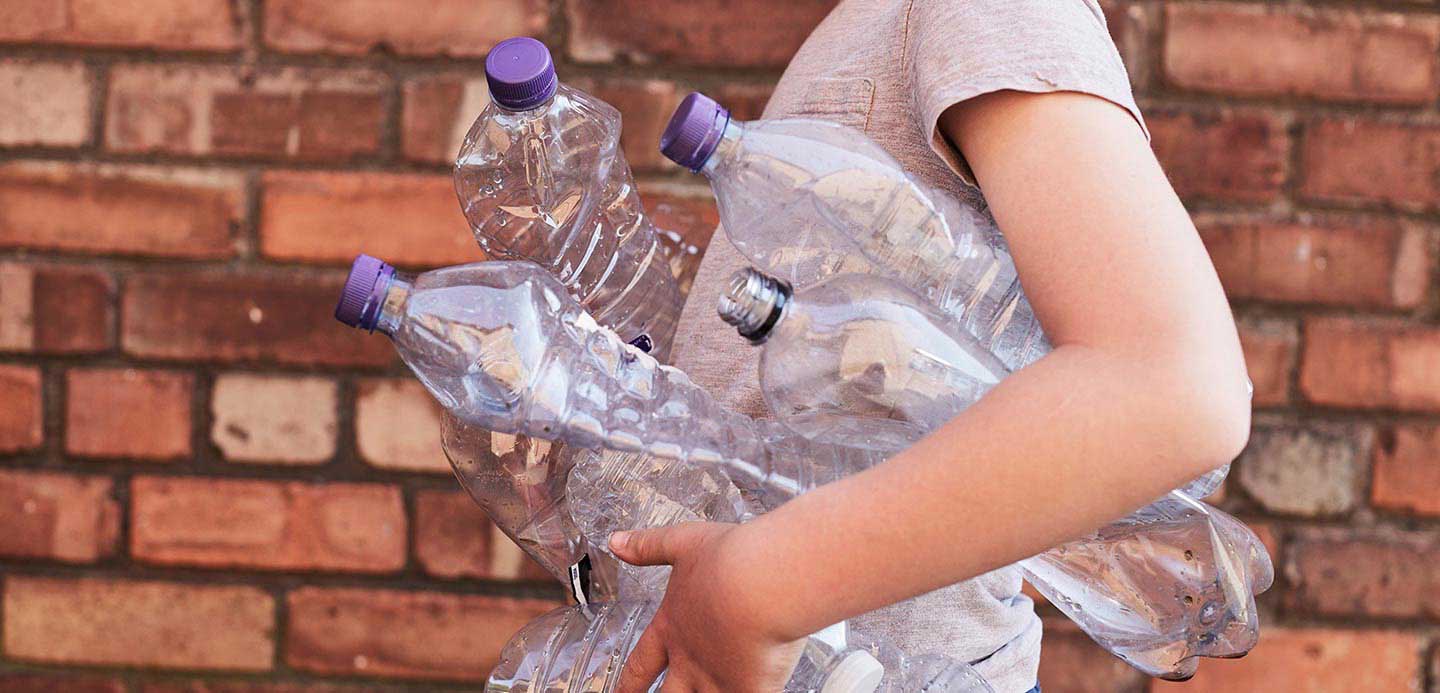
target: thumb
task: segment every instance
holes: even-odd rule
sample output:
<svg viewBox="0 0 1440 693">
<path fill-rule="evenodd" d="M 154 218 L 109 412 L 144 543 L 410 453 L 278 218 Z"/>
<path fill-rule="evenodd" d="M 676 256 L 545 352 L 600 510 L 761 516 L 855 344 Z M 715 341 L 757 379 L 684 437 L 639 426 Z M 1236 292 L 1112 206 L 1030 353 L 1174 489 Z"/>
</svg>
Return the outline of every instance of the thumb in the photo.
<svg viewBox="0 0 1440 693">
<path fill-rule="evenodd" d="M 627 563 L 639 566 L 672 565 L 685 553 L 700 542 L 710 529 L 707 523 L 694 522 L 665 527 L 618 532 L 610 534 L 609 545 L 612 552 Z"/>
</svg>

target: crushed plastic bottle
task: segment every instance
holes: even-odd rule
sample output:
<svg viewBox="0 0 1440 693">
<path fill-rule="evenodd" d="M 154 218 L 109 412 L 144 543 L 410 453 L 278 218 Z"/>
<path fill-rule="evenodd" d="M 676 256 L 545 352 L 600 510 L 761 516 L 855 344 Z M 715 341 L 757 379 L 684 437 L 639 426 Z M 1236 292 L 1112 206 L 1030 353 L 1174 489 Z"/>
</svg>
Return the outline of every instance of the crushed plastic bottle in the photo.
<svg viewBox="0 0 1440 693">
<path fill-rule="evenodd" d="M 718 307 L 721 317 L 763 350 L 760 360 L 760 384 L 769 407 L 784 424 L 805 437 L 862 447 L 905 448 L 953 418 L 1008 374 L 1001 363 L 921 298 L 892 280 L 872 275 L 837 275 L 796 292 L 779 280 L 749 268 L 736 273 Z M 1267 590 L 1274 576 L 1269 557 L 1255 535 L 1234 519 L 1178 491 L 1097 532 L 1089 541 L 1075 541 L 1021 562 L 1037 587 L 1107 649 L 1149 674 L 1174 679 L 1193 676 L 1196 656 L 1233 657 L 1249 651 L 1259 634 L 1254 595 Z M 1211 472 L 1185 487 L 1204 494 L 1212 490 L 1217 474 Z"/>
<path fill-rule="evenodd" d="M 654 229 L 637 196 L 631 172 L 618 143 L 621 124 L 619 112 L 599 99 L 558 82 L 548 48 L 533 38 L 515 38 L 500 42 L 486 58 L 486 76 L 492 100 L 470 128 L 455 165 L 454 182 L 460 204 L 480 246 L 493 257 L 530 260 L 549 270 L 604 325 L 661 359 L 668 353 L 683 297 L 676 278 L 692 276 L 698 252 L 677 233 Z M 498 434 L 454 419 L 447 412 L 443 417 L 443 447 L 461 484 L 504 532 L 582 600 L 589 592 L 613 597 L 614 586 L 601 579 L 615 569 L 589 560 L 595 553 L 569 522 L 563 486 L 575 453 L 560 445 L 516 435 Z M 594 580 L 584 580 L 581 571 L 594 570 Z"/>
<path fill-rule="evenodd" d="M 502 650 L 500 661 L 487 682 L 485 693 L 610 693 L 616 685 L 626 657 L 654 613 L 654 602 L 618 602 L 594 605 L 562 607 L 538 618 L 520 630 Z M 809 637 L 789 681 L 783 689 L 784 693 L 985 693 L 992 690 L 970 665 L 934 655 L 909 660 L 888 643 L 856 633 L 841 624 Z"/>
<path fill-rule="evenodd" d="M 722 224 L 732 244 L 756 266 L 800 289 L 827 277 L 845 273 L 873 273 L 895 278 L 956 320 L 1013 371 L 1037 359 L 1050 347 L 1021 289 L 1018 275 L 1003 238 L 991 219 L 948 194 L 913 180 L 889 154 L 863 133 L 835 123 L 808 119 L 778 119 L 741 123 L 730 118 L 727 110 L 703 94 L 693 93 L 683 100 L 662 136 L 661 151 L 676 163 L 708 177 L 719 207 Z"/>
</svg>

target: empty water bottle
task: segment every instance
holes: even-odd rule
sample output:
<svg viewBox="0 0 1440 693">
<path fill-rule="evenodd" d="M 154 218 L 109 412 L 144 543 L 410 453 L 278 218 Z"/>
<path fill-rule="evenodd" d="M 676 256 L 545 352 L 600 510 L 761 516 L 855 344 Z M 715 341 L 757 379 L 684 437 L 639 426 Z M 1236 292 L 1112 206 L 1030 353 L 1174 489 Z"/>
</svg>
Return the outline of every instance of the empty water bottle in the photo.
<svg viewBox="0 0 1440 693">
<path fill-rule="evenodd" d="M 953 418 L 1008 374 L 1004 366 L 926 302 L 892 280 L 872 275 L 838 275 L 795 292 L 784 282 L 749 268 L 735 274 L 717 309 L 744 336 L 763 347 L 759 376 L 766 401 L 782 422 L 804 436 L 866 447 L 906 447 Z M 1268 589 L 1274 573 L 1267 554 L 1254 534 L 1231 517 L 1175 491 L 1150 506 L 1104 528 L 1090 539 L 1072 542 L 1021 563 L 1039 589 L 1103 645 L 1145 672 L 1170 679 L 1193 675 L 1196 656 L 1236 656 L 1253 647 L 1259 630 L 1253 595 Z M 1186 487 L 1202 492 L 1213 490 L 1213 472 Z"/>
<path fill-rule="evenodd" d="M 481 247 L 493 258 L 536 262 L 556 276 L 565 287 L 601 323 L 612 327 L 623 340 L 647 349 L 670 343 L 682 304 L 681 294 L 653 227 L 642 206 L 627 162 L 619 145 L 621 118 L 618 111 L 599 99 L 558 82 L 550 52 L 542 42 L 524 37 L 501 41 L 486 58 L 486 76 L 492 100 L 468 131 L 454 167 L 455 186 L 464 212 Z M 655 355 L 664 360 L 664 348 Z"/>
<path fill-rule="evenodd" d="M 499 663 L 486 683 L 486 693 L 608 693 L 615 688 L 626 657 L 654 613 L 654 602 L 618 602 L 597 605 L 563 607 L 538 618 L 519 631 L 502 651 Z M 992 690 L 970 665 L 934 655 L 910 660 L 886 643 L 855 633 L 842 624 L 808 637 L 799 661 L 784 689 L 784 693 L 982 693 Z"/>
<path fill-rule="evenodd" d="M 681 102 L 664 133 L 660 149 L 670 159 L 709 178 L 730 243 L 758 267 L 800 288 L 839 273 L 869 272 L 894 277 L 961 322 L 980 344 L 1013 370 L 1029 363 L 1049 350 L 1043 332 L 1022 293 L 1014 264 L 996 227 L 986 215 L 911 178 L 887 152 L 859 131 L 830 122 L 806 119 L 779 119 L 740 123 L 712 99 L 694 92 Z"/>
</svg>

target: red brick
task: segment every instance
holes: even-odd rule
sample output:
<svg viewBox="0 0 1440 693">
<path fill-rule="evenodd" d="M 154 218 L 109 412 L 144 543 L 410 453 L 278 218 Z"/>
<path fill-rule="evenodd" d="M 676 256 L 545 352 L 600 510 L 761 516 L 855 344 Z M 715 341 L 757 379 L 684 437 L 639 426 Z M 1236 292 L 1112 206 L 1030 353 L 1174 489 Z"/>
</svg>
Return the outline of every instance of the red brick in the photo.
<svg viewBox="0 0 1440 693">
<path fill-rule="evenodd" d="M 270 258 L 315 262 L 348 263 L 361 251 L 395 264 L 428 267 L 484 260 L 461 212 L 450 175 L 374 173 L 270 172 L 264 175 L 260 232 L 261 251 Z"/>
<path fill-rule="evenodd" d="M 1440 44 L 1440 24 L 1435 17 L 1356 10 L 1329 11 L 1308 8 L 1226 3 L 1188 3 L 1166 6 L 1167 22 L 1164 62 L 1165 74 L 1174 85 L 1187 89 L 1255 96 L 1293 96 L 1342 101 L 1366 101 L 1400 104 L 1425 104 L 1439 96 L 1434 56 Z"/>
<path fill-rule="evenodd" d="M 72 147 L 88 143 L 90 126 L 90 85 L 85 67 L 77 62 L 8 60 L 0 62 L 0 113 L 7 114 L 0 121 L 0 146 L 39 146 Z"/>
<path fill-rule="evenodd" d="M 171 50 L 225 51 L 237 48 L 240 43 L 240 26 L 235 11 L 237 5 L 229 0 L 148 0 L 143 3 L 119 3 L 102 0 L 7 0 L 0 8 L 0 42 L 18 42 L 127 47 L 147 47 Z"/>
<path fill-rule="evenodd" d="M 375 2 L 371 0 L 269 0 L 264 7 L 264 42 L 271 47 L 290 52 L 321 52 L 354 55 L 382 49 L 405 55 L 484 56 L 497 41 L 516 35 L 540 35 L 548 26 L 548 8 L 545 0 L 493 0 L 478 4 L 470 0 L 419 0 L 415 2 Z"/>
<path fill-rule="evenodd" d="M 705 91 L 729 110 L 733 118 L 743 121 L 756 120 L 761 118 L 774 89 L 774 83 L 756 83 L 726 82 Z"/>
<path fill-rule="evenodd" d="M 1267 319 L 1243 319 L 1238 322 L 1239 334 L 1247 365 L 1248 374 L 1254 387 L 1253 404 L 1258 407 L 1285 404 L 1289 399 L 1289 385 L 1291 374 L 1295 366 L 1298 348 L 1298 331 L 1295 325 L 1287 321 Z"/>
<path fill-rule="evenodd" d="M 402 150 L 406 157 L 414 160 L 438 163 L 453 164 L 470 126 L 490 102 L 484 77 L 466 78 L 460 75 L 432 76 L 407 81 L 402 87 L 403 99 L 401 122 Z"/>
<path fill-rule="evenodd" d="M 1289 140 L 1285 119 L 1271 113 L 1225 110 L 1215 111 L 1152 110 L 1146 113 L 1154 150 L 1177 193 L 1188 199 L 1213 199 L 1249 202 L 1265 202 L 1279 198 L 1286 178 L 1286 161 L 1289 155 Z"/>
<path fill-rule="evenodd" d="M 686 92 L 673 82 L 665 80 L 591 79 L 574 80 L 575 86 L 606 102 L 621 112 L 623 125 L 620 141 L 629 164 L 636 171 L 666 170 L 679 170 L 658 151 L 660 138 L 674 110 Z"/>
<path fill-rule="evenodd" d="M 133 275 L 127 281 L 122 303 L 121 343 L 127 353 L 144 358 L 204 360 L 227 362 L 264 361 L 303 365 L 381 366 L 394 362 L 394 349 L 385 338 L 348 328 L 333 319 L 333 311 L 342 283 L 338 278 L 325 280 L 260 274 L 212 275 L 174 270 Z"/>
<path fill-rule="evenodd" d="M 72 563 L 90 563 L 113 554 L 119 530 L 119 506 L 111 496 L 112 486 L 108 477 L 88 477 L 36 472 L 0 470 L 0 525 L 6 529 L 0 536 L 0 555 L 49 559 Z"/>
<path fill-rule="evenodd" d="M 1303 539 L 1289 543 L 1286 573 L 1291 588 L 1286 594 L 1288 608 L 1295 612 L 1334 616 L 1359 616 L 1401 618 L 1434 618 L 1440 615 L 1440 550 L 1440 539 L 1432 535 L 1411 535 L 1407 536 L 1344 539 L 1332 538 Z"/>
<path fill-rule="evenodd" d="M 1045 620 L 1039 672 L 1039 684 L 1046 693 L 1107 693 L 1138 690 L 1146 679 L 1142 673 L 1105 651 L 1067 619 Z"/>
<path fill-rule="evenodd" d="M 384 469 L 429 472 L 448 474 L 451 470 L 440 445 L 441 407 L 416 379 L 402 379 L 365 379 L 358 384 L 355 412 L 356 443 L 361 457 L 370 465 Z"/>
<path fill-rule="evenodd" d="M 332 483 L 320 485 L 252 480 L 139 477 L 131 482 L 131 554 L 141 561 L 160 564 L 293 570 L 318 570 L 380 573 L 398 570 L 405 562 L 406 523 L 400 490 L 392 486 Z"/>
<path fill-rule="evenodd" d="M 1406 210 L 1427 211 L 1440 208 L 1440 126 L 1413 125 L 1347 118 L 1322 120 L 1307 126 L 1300 147 L 1300 166 L 1303 173 L 1299 194 L 1307 198 L 1331 202 L 1354 203 L 1383 203 Z"/>
<path fill-rule="evenodd" d="M 815 26 L 831 11 L 837 0 L 795 0 L 783 4 L 759 0 L 700 0 L 657 8 L 656 3 L 645 0 L 566 0 L 565 9 L 569 24 L 569 51 L 577 61 L 603 63 L 623 58 L 637 62 L 661 62 L 714 67 L 783 67 Z"/>
<path fill-rule="evenodd" d="M 83 267 L 0 263 L 0 350 L 76 353 L 102 351 L 114 345 L 111 337 L 114 320 L 113 300 L 116 292 L 114 280 L 104 271 Z"/>
<path fill-rule="evenodd" d="M 1411 325 L 1399 322 L 1333 317 L 1308 319 L 1305 324 L 1305 346 L 1301 357 L 1300 390 L 1308 400 L 1318 404 L 1363 408 L 1389 408 L 1420 411 L 1440 411 L 1440 329 Z"/>
<path fill-rule="evenodd" d="M 475 502 L 465 492 L 422 491 L 416 497 L 415 534 L 415 551 L 418 561 L 427 573 L 442 578 L 516 579 L 549 580 L 549 574 L 530 558 L 512 541 L 496 528 Z"/>
<path fill-rule="evenodd" d="M 190 155 L 228 155 L 274 157 L 330 161 L 378 153 L 383 119 L 384 78 L 376 73 L 361 71 L 274 69 L 252 75 L 230 66 L 174 66 L 141 64 L 120 66 L 111 71 L 105 137 L 107 149 L 123 152 L 159 152 Z"/>
<path fill-rule="evenodd" d="M 108 253 L 218 259 L 235 254 L 234 233 L 242 214 L 243 180 L 238 174 L 150 167 L 48 162 L 17 162 L 0 166 L 0 229 L 0 247 L 17 247 L 87 253 Z"/>
<path fill-rule="evenodd" d="M 1415 691 L 1419 684 L 1421 639 L 1417 634 L 1388 631 L 1353 631 L 1317 628 L 1285 628 L 1266 626 L 1257 647 L 1243 659 L 1228 660 L 1208 659 L 1203 662 L 1196 677 L 1183 684 L 1152 681 L 1151 691 L 1157 693 L 1232 693 L 1238 691 L 1305 691 L 1309 693 L 1353 693 L 1357 691 Z"/>
<path fill-rule="evenodd" d="M 191 452 L 191 411 L 194 380 L 192 374 L 180 372 L 126 369 L 71 369 L 67 375 L 66 451 L 71 454 L 90 457 L 130 457 L 164 460 L 188 457 Z"/>
<path fill-rule="evenodd" d="M 5 580 L 3 632 L 5 654 L 14 659 L 60 664 L 102 665 L 215 670 L 260 671 L 271 669 L 274 649 L 274 603 L 270 596 L 255 587 L 204 585 L 92 578 L 70 579 L 11 576 Z"/>
<path fill-rule="evenodd" d="M 205 681 L 199 680 L 188 681 L 167 681 L 147 683 L 140 689 L 140 693 L 359 693 L 363 691 L 386 690 L 368 686 L 346 686 L 317 683 L 285 682 L 268 682 L 248 680 Z"/>
<path fill-rule="evenodd" d="M 0 673 L 0 689 L 9 693 L 126 693 L 124 682 L 117 678 L 96 676 L 50 673 Z"/>
<path fill-rule="evenodd" d="M 301 378 L 233 373 L 217 377 L 212 390 L 211 410 L 213 418 L 210 438 L 228 460 L 236 462 L 295 464 L 318 464 L 329 460 L 335 453 L 337 429 L 337 389 L 334 382 L 323 378 Z"/>
<path fill-rule="evenodd" d="M 37 448 L 44 442 L 41 371 L 34 367 L 0 364 L 0 452 L 16 452 Z"/>
<path fill-rule="evenodd" d="M 1399 425 L 1380 430 L 1373 464 L 1371 500 L 1375 507 L 1429 515 L 1440 515 L 1440 428 L 1417 425 Z"/>
<path fill-rule="evenodd" d="M 358 589 L 326 589 L 303 587 L 288 594 L 289 626 L 285 641 L 286 662 L 296 669 L 323 674 L 483 681 L 495 664 L 501 648 L 517 630 L 537 616 L 559 606 L 556 602 L 535 599 Z"/>
<path fill-rule="evenodd" d="M 1200 231 L 1229 298 L 1257 300 L 1380 308 L 1412 308 L 1418 305 L 1428 290 L 1431 258 L 1430 243 L 1423 230 L 1396 222 L 1372 220 L 1350 224 L 1265 222 L 1203 225 Z"/>
</svg>

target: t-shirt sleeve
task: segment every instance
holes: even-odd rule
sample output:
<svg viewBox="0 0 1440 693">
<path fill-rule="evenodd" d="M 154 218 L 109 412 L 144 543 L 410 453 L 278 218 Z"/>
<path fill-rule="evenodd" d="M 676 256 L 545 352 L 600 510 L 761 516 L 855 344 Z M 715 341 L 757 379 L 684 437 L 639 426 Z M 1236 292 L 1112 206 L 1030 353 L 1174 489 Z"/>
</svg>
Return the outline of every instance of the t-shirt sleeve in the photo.
<svg viewBox="0 0 1440 693">
<path fill-rule="evenodd" d="M 984 94 L 1005 90 L 1038 93 L 1068 91 L 1090 94 L 1109 100 L 1131 113 L 1148 139 L 1148 131 L 1134 99 L 1128 75 L 1106 26 L 1103 13 L 1093 0 L 913 0 L 905 21 L 905 54 L 916 114 L 933 150 L 968 184 L 975 185 L 974 176 L 960 151 L 938 130 L 939 117 L 950 106 Z"/>
</svg>

